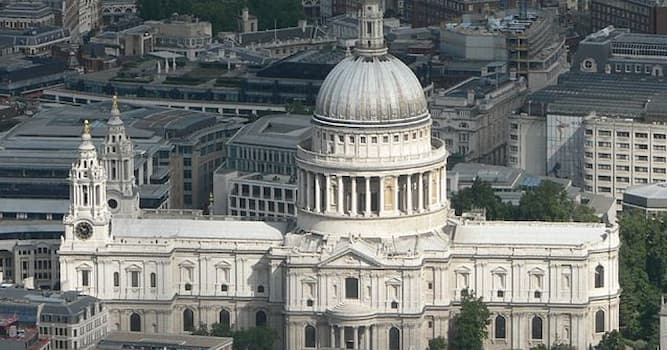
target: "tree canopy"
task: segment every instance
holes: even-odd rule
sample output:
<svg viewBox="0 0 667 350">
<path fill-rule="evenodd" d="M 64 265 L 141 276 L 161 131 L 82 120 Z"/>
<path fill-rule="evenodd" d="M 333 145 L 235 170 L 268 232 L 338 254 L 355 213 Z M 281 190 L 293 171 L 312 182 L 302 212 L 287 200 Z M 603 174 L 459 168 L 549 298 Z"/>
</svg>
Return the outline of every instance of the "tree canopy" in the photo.
<svg viewBox="0 0 667 350">
<path fill-rule="evenodd" d="M 482 302 L 482 298 L 476 298 L 474 292 L 470 291 L 463 294 L 460 313 L 455 316 L 451 322 L 448 349 L 451 350 L 483 350 L 483 345 L 484 341 L 488 336 L 487 325 L 490 315 L 490 313 L 486 305 Z"/>
<path fill-rule="evenodd" d="M 647 217 L 641 211 L 626 211 L 620 217 L 620 232 L 621 244 L 619 256 L 619 279 L 622 290 L 619 316 L 621 335 L 629 340 L 643 340 L 648 342 L 650 348 L 655 348 L 658 343 L 659 315 L 661 295 L 667 291 L 667 224 L 665 220 L 667 216 Z"/>
<path fill-rule="evenodd" d="M 248 7 L 251 14 L 257 16 L 259 29 L 261 30 L 274 28 L 274 24 L 278 28 L 290 26 L 295 26 L 302 15 L 300 0 L 228 0 L 224 1 L 216 0 L 138 0 L 139 15 L 143 18 L 149 20 L 159 20 L 167 18 L 174 13 L 183 14 L 191 14 L 203 20 L 210 21 L 213 27 L 214 33 L 220 31 L 234 31 L 237 27 L 236 19 L 243 7 Z"/>
<path fill-rule="evenodd" d="M 551 181 L 542 181 L 537 187 L 527 190 L 522 196 L 518 207 L 508 203 L 503 203 L 488 183 L 476 178 L 471 187 L 463 189 L 454 194 L 451 199 L 452 206 L 459 215 L 464 211 L 475 209 L 485 209 L 488 220 L 515 220 L 538 221 L 560 221 L 593 222 L 599 221 L 593 210 L 588 206 L 576 203 L 570 199 L 563 186 Z"/>
<path fill-rule="evenodd" d="M 595 350 L 625 350 L 625 345 L 622 337 L 618 331 L 614 330 L 615 331 L 605 333 L 601 339 L 600 343 L 593 348 Z"/>
<path fill-rule="evenodd" d="M 446 350 L 447 348 L 447 343 L 445 338 L 441 337 L 437 337 L 430 339 L 428 343 L 429 344 L 427 350 Z"/>
<path fill-rule="evenodd" d="M 202 323 L 197 329 L 192 332 L 193 335 L 223 337 L 232 337 L 234 350 L 272 350 L 276 337 L 275 331 L 266 327 L 256 327 L 242 330 L 232 331 L 230 329 L 219 323 L 215 323 L 211 326 L 210 331 L 206 324 Z"/>
</svg>

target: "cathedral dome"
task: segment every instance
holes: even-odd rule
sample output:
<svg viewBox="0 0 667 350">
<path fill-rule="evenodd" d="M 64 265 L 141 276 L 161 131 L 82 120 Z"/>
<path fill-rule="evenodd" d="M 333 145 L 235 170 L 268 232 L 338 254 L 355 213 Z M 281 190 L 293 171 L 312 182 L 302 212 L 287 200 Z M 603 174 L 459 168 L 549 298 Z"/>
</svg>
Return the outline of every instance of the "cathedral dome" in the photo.
<svg viewBox="0 0 667 350">
<path fill-rule="evenodd" d="M 408 120 L 428 116 L 427 102 L 421 84 L 410 68 L 398 59 L 388 54 L 376 55 L 355 54 L 345 58 L 332 70 L 322 84 L 318 96 L 315 111 L 315 118 L 336 122 L 370 123 L 374 124 Z"/>
</svg>

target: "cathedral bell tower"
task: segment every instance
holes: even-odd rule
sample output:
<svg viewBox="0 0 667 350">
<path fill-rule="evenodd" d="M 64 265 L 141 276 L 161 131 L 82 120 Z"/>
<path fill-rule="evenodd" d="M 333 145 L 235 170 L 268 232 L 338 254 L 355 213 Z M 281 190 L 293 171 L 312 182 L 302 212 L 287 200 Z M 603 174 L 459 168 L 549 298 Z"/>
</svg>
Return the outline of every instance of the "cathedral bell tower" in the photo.
<svg viewBox="0 0 667 350">
<path fill-rule="evenodd" d="M 134 154 L 133 143 L 127 135 L 124 124 L 120 117 L 120 113 L 116 96 L 114 96 L 112 101 L 111 116 L 107 123 L 108 127 L 108 131 L 105 140 L 102 158 L 107 176 L 107 193 L 108 199 L 107 203 L 110 210 L 114 215 L 124 216 L 137 217 L 139 212 L 139 192 L 135 182 L 134 171 Z"/>
<path fill-rule="evenodd" d="M 65 231 L 64 241 L 75 243 L 91 244 L 95 245 L 111 239 L 110 228 L 111 215 L 106 199 L 106 175 L 105 170 L 98 160 L 96 149 L 91 139 L 89 122 L 85 121 L 84 130 L 81 137 L 82 141 L 79 147 L 79 156 L 72 166 L 69 177 L 70 187 L 70 206 L 69 213 L 64 217 Z"/>
</svg>

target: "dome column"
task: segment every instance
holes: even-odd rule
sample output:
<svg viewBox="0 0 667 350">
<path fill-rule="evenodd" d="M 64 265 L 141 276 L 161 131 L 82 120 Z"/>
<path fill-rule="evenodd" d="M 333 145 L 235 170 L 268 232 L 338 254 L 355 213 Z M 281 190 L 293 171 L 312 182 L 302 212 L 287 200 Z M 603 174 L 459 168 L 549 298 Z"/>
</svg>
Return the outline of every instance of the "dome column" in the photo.
<svg viewBox="0 0 667 350">
<path fill-rule="evenodd" d="M 369 216 L 372 214 L 371 209 L 371 198 L 370 181 L 370 177 L 366 176 L 365 179 L 365 203 L 364 214 L 365 216 Z"/>
<path fill-rule="evenodd" d="M 399 200 L 399 192 L 400 176 L 394 176 L 393 178 L 394 182 L 393 191 L 393 210 L 396 216 L 397 215 L 398 215 L 400 211 Z"/>
<path fill-rule="evenodd" d="M 406 176 L 406 210 L 407 214 L 412 214 L 413 207 L 412 194 L 412 178 L 411 180 L 412 175 L 410 174 Z"/>
<path fill-rule="evenodd" d="M 339 175 L 337 177 L 337 210 L 340 215 L 344 214 L 345 205 L 344 204 L 344 186 L 343 177 Z"/>
<path fill-rule="evenodd" d="M 424 186 L 423 179 L 424 181 L 423 173 L 420 172 L 418 175 L 418 212 L 422 212 L 424 209 Z"/>
<path fill-rule="evenodd" d="M 379 201 L 378 206 L 378 214 L 379 216 L 383 216 L 384 212 L 385 200 L 384 194 L 385 190 L 385 176 L 381 176 L 377 179 L 379 180 L 378 197 Z"/>
<path fill-rule="evenodd" d="M 315 178 L 315 211 L 317 212 L 321 212 L 321 186 L 320 182 L 321 178 L 319 174 L 314 174 Z"/>
<path fill-rule="evenodd" d="M 331 211 L 331 206 L 332 202 L 331 197 L 331 176 L 325 175 L 325 209 L 324 209 L 327 213 Z"/>
<path fill-rule="evenodd" d="M 312 191 L 311 187 L 312 181 L 312 173 L 307 171 L 306 174 L 306 207 L 309 211 L 313 208 L 312 205 L 312 196 L 311 191 Z"/>
<path fill-rule="evenodd" d="M 357 186 L 356 188 L 357 182 L 357 178 L 353 176 L 352 178 L 351 176 L 351 216 L 355 216 L 358 214 L 357 211 Z"/>
<path fill-rule="evenodd" d="M 427 194 L 426 209 L 429 210 L 431 209 L 431 206 L 433 202 L 433 184 L 432 171 L 428 171 L 426 174 L 427 176 L 427 180 L 426 178 L 427 184 Z"/>
</svg>

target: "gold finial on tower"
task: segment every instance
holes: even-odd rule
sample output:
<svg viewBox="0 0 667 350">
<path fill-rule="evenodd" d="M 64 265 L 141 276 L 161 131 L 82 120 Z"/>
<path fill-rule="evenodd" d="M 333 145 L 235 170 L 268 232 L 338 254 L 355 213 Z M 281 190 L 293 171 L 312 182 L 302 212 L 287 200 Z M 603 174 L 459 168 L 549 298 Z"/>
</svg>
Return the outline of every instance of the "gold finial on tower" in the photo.
<svg viewBox="0 0 667 350">
<path fill-rule="evenodd" d="M 118 100 L 117 95 L 113 95 L 112 100 L 112 110 L 114 110 L 118 109 Z"/>
<path fill-rule="evenodd" d="M 86 120 L 88 119 L 84 120 L 84 134 L 90 134 L 90 125 L 88 120 Z"/>
</svg>

